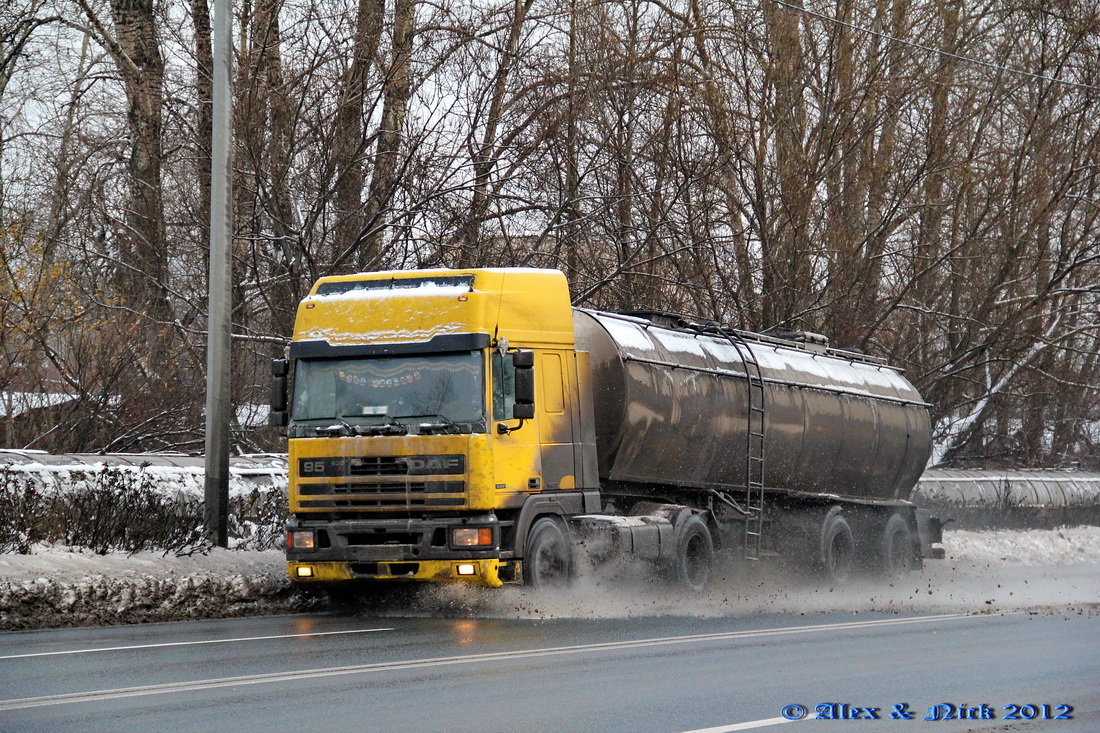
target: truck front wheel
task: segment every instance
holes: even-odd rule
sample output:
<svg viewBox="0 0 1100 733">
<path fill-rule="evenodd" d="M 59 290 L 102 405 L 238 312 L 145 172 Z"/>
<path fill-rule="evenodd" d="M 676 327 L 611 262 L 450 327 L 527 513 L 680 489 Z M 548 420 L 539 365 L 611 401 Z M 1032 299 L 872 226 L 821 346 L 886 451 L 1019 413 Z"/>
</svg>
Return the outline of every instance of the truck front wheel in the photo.
<svg viewBox="0 0 1100 733">
<path fill-rule="evenodd" d="M 537 589 L 552 587 L 561 587 L 569 584 L 573 574 L 573 557 L 572 548 L 564 526 L 558 521 L 548 517 L 542 517 L 535 522 L 528 533 L 523 564 L 523 578 L 525 585 Z"/>
</svg>

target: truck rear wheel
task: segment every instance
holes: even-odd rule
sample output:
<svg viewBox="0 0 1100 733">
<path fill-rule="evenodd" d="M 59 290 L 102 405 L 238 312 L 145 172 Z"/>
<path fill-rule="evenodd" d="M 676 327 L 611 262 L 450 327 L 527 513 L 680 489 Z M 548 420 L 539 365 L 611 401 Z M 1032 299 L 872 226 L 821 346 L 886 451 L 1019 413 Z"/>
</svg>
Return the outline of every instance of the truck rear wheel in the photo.
<svg viewBox="0 0 1100 733">
<path fill-rule="evenodd" d="M 553 587 L 562 587 L 568 585 L 573 575 L 573 556 L 571 544 L 564 527 L 559 521 L 548 517 L 542 517 L 535 522 L 528 533 L 525 554 L 523 562 L 523 578 L 525 585 L 538 589 Z"/>
<path fill-rule="evenodd" d="M 820 563 L 825 579 L 835 583 L 843 583 L 847 581 L 851 573 L 855 552 L 854 538 L 849 523 L 841 513 L 841 509 L 837 507 L 827 513 L 822 524 L 820 550 Z"/>
<path fill-rule="evenodd" d="M 915 562 L 915 556 L 913 544 L 913 536 L 908 524 L 902 516 L 896 513 L 891 515 L 885 526 L 880 538 L 879 565 L 882 574 L 891 577 L 897 577 L 905 574 L 913 569 Z"/>
<path fill-rule="evenodd" d="M 672 580 L 685 589 L 695 592 L 703 592 L 710 581 L 714 563 L 714 550 L 712 537 L 706 523 L 698 516 L 693 515 L 684 521 L 677 539 L 676 553 L 671 570 Z"/>
</svg>

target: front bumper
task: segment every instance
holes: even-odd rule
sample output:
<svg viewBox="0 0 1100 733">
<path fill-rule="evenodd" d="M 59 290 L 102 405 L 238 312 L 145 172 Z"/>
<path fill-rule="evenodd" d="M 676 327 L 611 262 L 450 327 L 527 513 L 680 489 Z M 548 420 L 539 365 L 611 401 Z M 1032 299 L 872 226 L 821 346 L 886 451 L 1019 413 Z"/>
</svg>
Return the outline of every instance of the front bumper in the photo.
<svg viewBox="0 0 1100 733">
<path fill-rule="evenodd" d="M 479 560 L 438 560 L 411 562 L 352 563 L 344 562 L 288 562 L 288 572 L 292 582 L 302 585 L 331 585 L 353 582 L 392 581 L 459 582 L 488 587 L 499 587 L 518 578 L 520 570 L 518 561 L 503 561 L 495 559 Z M 459 575 L 460 566 L 472 567 L 473 574 Z"/>
<path fill-rule="evenodd" d="M 292 520 L 287 526 L 288 531 L 312 531 L 316 538 L 315 548 L 287 548 L 288 571 L 292 581 L 303 584 L 340 583 L 351 581 L 383 581 L 402 580 L 440 582 L 463 582 L 492 587 L 520 578 L 518 561 L 501 559 L 501 532 L 496 516 L 490 512 L 451 517 L 322 521 L 303 519 Z M 450 545 L 452 530 L 459 527 L 492 529 L 492 546 L 479 547 Z"/>
</svg>

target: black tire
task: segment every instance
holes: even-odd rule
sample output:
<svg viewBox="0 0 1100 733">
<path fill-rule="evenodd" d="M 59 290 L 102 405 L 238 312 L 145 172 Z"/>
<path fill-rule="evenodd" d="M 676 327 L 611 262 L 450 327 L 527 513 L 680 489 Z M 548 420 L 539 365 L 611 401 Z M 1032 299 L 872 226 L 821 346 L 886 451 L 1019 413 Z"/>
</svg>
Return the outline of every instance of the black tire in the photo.
<svg viewBox="0 0 1100 733">
<path fill-rule="evenodd" d="M 914 569 L 916 559 L 913 542 L 913 534 L 906 520 L 900 515 L 895 513 L 891 515 L 885 525 L 880 537 L 878 564 L 881 574 L 888 577 L 899 577 L 906 574 Z"/>
<path fill-rule="evenodd" d="M 572 580 L 574 569 L 572 546 L 565 527 L 560 521 L 544 516 L 535 522 L 528 533 L 522 569 L 524 584 L 535 589 L 567 586 Z"/>
<path fill-rule="evenodd" d="M 838 507 L 826 514 L 821 526 L 821 536 L 819 562 L 823 576 L 827 581 L 839 584 L 847 582 L 851 574 L 855 556 L 855 548 L 854 537 L 850 526 Z"/>
<path fill-rule="evenodd" d="M 686 590 L 697 593 L 705 590 L 712 576 L 714 564 L 714 549 L 712 537 L 706 524 L 697 514 L 685 519 L 677 538 L 676 554 L 671 567 L 671 579 L 679 586 Z"/>
</svg>

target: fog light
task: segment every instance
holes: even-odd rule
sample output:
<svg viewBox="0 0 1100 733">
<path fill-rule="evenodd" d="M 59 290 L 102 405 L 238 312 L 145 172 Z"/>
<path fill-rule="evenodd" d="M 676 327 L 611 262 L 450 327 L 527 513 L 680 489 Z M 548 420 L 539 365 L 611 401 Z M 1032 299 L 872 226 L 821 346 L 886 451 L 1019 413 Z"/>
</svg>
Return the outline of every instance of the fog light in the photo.
<svg viewBox="0 0 1100 733">
<path fill-rule="evenodd" d="M 456 568 L 457 574 L 461 576 L 471 576 L 476 575 L 476 566 L 473 564 L 466 563 L 468 564 L 459 564 Z"/>
<path fill-rule="evenodd" d="M 301 578 L 306 578 L 313 577 L 313 570 L 312 566 L 298 566 L 296 569 L 297 576 Z"/>
<path fill-rule="evenodd" d="M 314 531 L 311 530 L 307 531 L 288 531 L 286 543 L 288 548 L 297 549 L 314 549 L 316 546 Z"/>
<path fill-rule="evenodd" d="M 493 546 L 493 533 L 491 528 L 452 528 L 452 545 L 464 547 L 487 546 Z"/>
</svg>

